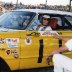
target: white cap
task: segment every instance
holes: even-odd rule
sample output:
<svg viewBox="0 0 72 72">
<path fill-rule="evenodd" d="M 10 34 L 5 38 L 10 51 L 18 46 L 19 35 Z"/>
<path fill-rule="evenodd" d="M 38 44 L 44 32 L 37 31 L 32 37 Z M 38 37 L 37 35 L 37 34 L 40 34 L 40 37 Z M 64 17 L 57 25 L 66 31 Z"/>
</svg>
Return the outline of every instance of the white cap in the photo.
<svg viewBox="0 0 72 72">
<path fill-rule="evenodd" d="M 48 15 L 44 15 L 43 18 L 50 18 L 50 16 Z"/>
</svg>

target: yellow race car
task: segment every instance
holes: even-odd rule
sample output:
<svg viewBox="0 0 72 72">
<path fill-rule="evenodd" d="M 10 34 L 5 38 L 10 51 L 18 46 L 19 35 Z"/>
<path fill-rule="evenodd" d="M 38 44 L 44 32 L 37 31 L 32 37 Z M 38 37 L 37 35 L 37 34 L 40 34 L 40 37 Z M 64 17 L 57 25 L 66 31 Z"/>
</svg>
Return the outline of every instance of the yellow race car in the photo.
<svg viewBox="0 0 72 72">
<path fill-rule="evenodd" d="M 34 9 L 20 9 L 22 10 L 18 10 L 7 12 L 5 13 L 0 16 L 0 71 L 5 71 L 9 72 L 7 71 L 12 70 L 25 69 L 36 68 L 52 66 L 53 65 L 51 61 L 50 65 L 46 64 L 46 59 L 47 55 L 51 53 L 54 49 L 61 47 L 65 43 L 61 40 L 56 39 L 52 36 L 57 33 L 57 34 L 61 36 L 72 37 L 72 13 L 70 12 L 58 11 L 54 10 L 50 10 Z M 51 31 L 38 31 L 37 28 L 40 24 L 42 20 L 42 16 L 44 15 L 48 15 L 51 17 L 49 18 L 54 18 L 58 19 L 58 28 Z M 72 52 L 65 52 L 64 54 L 70 57 L 72 57 Z"/>
</svg>

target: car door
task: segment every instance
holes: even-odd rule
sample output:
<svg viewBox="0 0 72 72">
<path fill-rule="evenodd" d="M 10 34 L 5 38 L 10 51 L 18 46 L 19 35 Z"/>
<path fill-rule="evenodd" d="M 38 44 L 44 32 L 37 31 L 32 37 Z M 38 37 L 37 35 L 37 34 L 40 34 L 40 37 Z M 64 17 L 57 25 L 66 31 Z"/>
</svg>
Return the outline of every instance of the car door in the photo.
<svg viewBox="0 0 72 72">
<path fill-rule="evenodd" d="M 7 64 L 11 69 L 12 70 L 20 69 L 19 68 L 19 63 L 20 49 L 20 36 L 19 32 L 14 31 L 10 32 L 6 31 L 5 33 L 5 31 L 1 31 L 0 34 L 0 56 Z M 4 30 L 4 29 L 3 28 L 3 30 Z M 15 65 L 16 65 L 16 66 L 15 67 Z"/>
<path fill-rule="evenodd" d="M 21 50 L 20 57 L 20 65 L 21 69 L 26 68 L 32 68 L 37 67 L 38 58 L 39 52 L 39 45 L 40 47 L 39 43 L 40 37 L 39 38 L 39 33 L 34 31 L 23 31 L 19 34 L 21 34 L 21 48 L 20 52 Z"/>
<path fill-rule="evenodd" d="M 25 31 L 21 32 L 21 48 L 20 52 L 21 50 L 20 57 L 20 65 L 21 69 L 26 68 L 35 68 L 47 66 L 46 61 L 45 63 L 46 59 L 46 57 L 49 53 L 50 55 L 50 52 L 53 52 L 51 51 L 55 49 L 60 45 L 56 44 L 58 43 L 58 40 L 54 39 L 55 38 L 51 35 L 50 34 L 49 36 L 50 32 L 42 31 L 44 32 L 32 31 Z M 53 35 L 53 32 L 52 33 Z"/>
</svg>

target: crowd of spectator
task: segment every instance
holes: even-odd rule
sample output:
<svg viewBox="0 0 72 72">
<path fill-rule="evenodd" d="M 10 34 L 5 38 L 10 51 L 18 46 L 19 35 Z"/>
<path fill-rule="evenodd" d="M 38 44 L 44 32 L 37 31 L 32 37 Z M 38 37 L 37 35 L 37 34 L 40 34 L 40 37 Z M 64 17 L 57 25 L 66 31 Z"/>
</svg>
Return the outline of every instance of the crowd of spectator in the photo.
<svg viewBox="0 0 72 72">
<path fill-rule="evenodd" d="M 38 5 L 34 6 L 36 5 L 24 5 L 24 8 L 31 9 L 43 9 L 56 10 L 63 10 L 64 12 L 64 10 L 68 11 L 69 9 L 68 4 L 67 6 L 57 5 L 53 5 L 55 6 L 49 5 L 42 4 Z"/>
<path fill-rule="evenodd" d="M 19 9 L 43 9 L 56 10 L 68 11 L 69 9 L 69 5 L 65 6 L 59 5 L 53 5 L 55 6 L 42 4 L 36 5 L 27 5 L 20 3 L 17 5 L 18 4 L 8 3 L 2 3 L 4 4 L 0 5 L 0 7 L 2 7 L 6 9 L 6 10 L 10 10 L 8 9 L 13 10 L 18 8 Z M 71 6 L 71 10 L 72 12 L 72 8 Z"/>
</svg>

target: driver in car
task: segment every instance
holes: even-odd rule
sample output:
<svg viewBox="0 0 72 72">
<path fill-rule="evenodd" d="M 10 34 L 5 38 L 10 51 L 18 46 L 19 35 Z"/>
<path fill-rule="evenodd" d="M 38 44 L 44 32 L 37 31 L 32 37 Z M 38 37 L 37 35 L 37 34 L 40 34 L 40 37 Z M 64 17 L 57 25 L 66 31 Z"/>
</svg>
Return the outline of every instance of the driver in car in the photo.
<svg viewBox="0 0 72 72">
<path fill-rule="evenodd" d="M 48 15 L 44 15 L 43 17 L 42 26 L 41 26 L 37 29 L 40 31 L 48 30 L 52 30 L 51 26 L 50 25 L 50 16 Z"/>
</svg>

